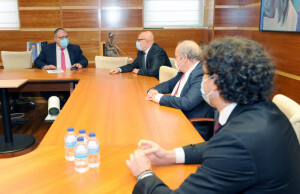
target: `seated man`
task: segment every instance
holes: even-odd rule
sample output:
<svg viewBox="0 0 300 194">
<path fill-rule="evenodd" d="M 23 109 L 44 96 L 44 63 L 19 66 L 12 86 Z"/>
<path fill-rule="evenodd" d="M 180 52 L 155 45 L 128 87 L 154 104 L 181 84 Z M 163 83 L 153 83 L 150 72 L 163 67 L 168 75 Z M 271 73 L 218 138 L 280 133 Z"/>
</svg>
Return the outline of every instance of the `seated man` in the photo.
<svg viewBox="0 0 300 194">
<path fill-rule="evenodd" d="M 175 57 L 177 65 L 179 69 L 178 73 L 175 77 L 168 81 L 162 83 L 156 86 L 149 91 L 146 99 L 154 101 L 162 105 L 177 108 L 182 110 L 183 112 L 189 119 L 194 118 L 214 118 L 214 109 L 203 100 L 200 88 L 203 75 L 202 65 L 203 63 L 198 60 L 201 50 L 199 46 L 195 42 L 186 40 L 178 44 L 175 50 Z M 211 137 L 213 132 L 211 124 L 200 123 L 196 123 L 195 127 L 202 137 L 207 140 Z M 170 93 L 172 95 L 162 95 Z"/>
<path fill-rule="evenodd" d="M 286 193 L 293 194 L 300 193 L 300 147 L 294 130 L 287 118 L 269 98 L 273 90 L 273 84 L 275 73 L 275 67 L 262 47 L 253 41 L 239 37 L 225 37 L 227 38 L 213 40 L 204 51 L 204 62 L 203 69 L 204 73 L 201 90 L 204 99 L 218 110 L 220 114 L 215 129 L 215 135 L 207 142 L 167 151 L 152 141 L 139 141 L 139 149 L 134 152 L 126 162 L 133 175 L 138 177 L 138 181 L 132 193 L 169 193 L 173 192 L 151 171 L 151 162 L 161 165 L 180 163 L 201 163 L 196 172 L 189 176 L 174 193 L 279 193 Z"/>
<path fill-rule="evenodd" d="M 139 50 L 137 54 L 137 58 L 134 60 L 132 64 L 128 64 L 119 68 L 111 69 L 110 73 L 114 73 L 112 74 L 123 72 L 131 72 L 135 73 L 139 75 L 149 76 L 159 78 L 159 70 L 161 66 L 167 66 L 171 67 L 171 64 L 169 59 L 164 49 L 154 42 L 154 37 L 152 33 L 153 32 L 147 31 L 146 32 L 142 32 L 138 37 L 136 44 L 137 49 Z"/>
<path fill-rule="evenodd" d="M 88 63 L 88 60 L 83 56 L 82 51 L 78 45 L 69 44 L 69 36 L 68 36 L 66 31 L 62 28 L 57 28 L 54 32 L 54 39 L 56 43 L 47 44 L 43 47 L 41 52 L 34 62 L 35 67 L 42 69 L 49 70 L 57 69 L 62 69 L 74 67 L 80 68 L 87 67 Z"/>
</svg>

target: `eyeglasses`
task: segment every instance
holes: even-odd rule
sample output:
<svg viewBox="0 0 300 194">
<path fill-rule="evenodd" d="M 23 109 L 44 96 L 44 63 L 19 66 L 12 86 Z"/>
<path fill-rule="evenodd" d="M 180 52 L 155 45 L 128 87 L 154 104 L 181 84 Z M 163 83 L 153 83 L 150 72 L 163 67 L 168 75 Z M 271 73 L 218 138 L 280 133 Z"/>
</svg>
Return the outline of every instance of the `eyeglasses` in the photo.
<svg viewBox="0 0 300 194">
<path fill-rule="evenodd" d="M 68 40 L 69 36 L 61 36 L 56 38 L 60 39 L 64 39 L 67 38 Z"/>
<path fill-rule="evenodd" d="M 145 39 L 137 39 L 138 42 L 142 40 L 147 40 Z"/>
</svg>

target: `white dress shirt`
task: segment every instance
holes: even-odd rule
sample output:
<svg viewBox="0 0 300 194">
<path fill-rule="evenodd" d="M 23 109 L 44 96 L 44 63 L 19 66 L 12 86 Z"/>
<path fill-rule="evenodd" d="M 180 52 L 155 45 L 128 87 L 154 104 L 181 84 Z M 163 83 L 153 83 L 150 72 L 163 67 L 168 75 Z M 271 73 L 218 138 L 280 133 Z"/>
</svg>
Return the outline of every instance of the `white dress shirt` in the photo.
<svg viewBox="0 0 300 194">
<path fill-rule="evenodd" d="M 225 125 L 229 117 L 234 109 L 237 105 L 237 103 L 232 103 L 226 106 L 226 107 L 222 109 L 219 115 L 219 121 L 220 125 Z M 185 163 L 185 154 L 183 148 L 181 147 L 182 148 L 178 148 L 174 149 L 174 150 L 176 154 L 176 163 Z"/>
<path fill-rule="evenodd" d="M 191 73 L 196 67 L 199 62 L 198 60 L 184 75 L 184 77 L 181 81 L 181 83 L 180 80 L 179 80 L 173 89 L 172 93 L 171 94 L 173 97 L 178 87 L 178 89 L 176 96 L 176 97 L 180 97 L 181 92 L 187 81 L 189 77 L 189 76 Z M 159 103 L 161 98 L 162 98 L 163 94 L 159 93 L 155 96 L 155 97 L 154 101 L 158 103 Z M 180 82 L 180 86 L 179 83 L 179 81 Z M 179 85 L 179 89 L 178 86 L 178 84 Z"/>
<path fill-rule="evenodd" d="M 57 69 L 61 69 L 61 47 L 59 47 L 56 43 L 56 55 Z M 65 62 L 66 68 L 71 68 L 71 63 L 69 55 L 68 50 L 66 47 L 63 51 L 65 56 Z"/>
</svg>

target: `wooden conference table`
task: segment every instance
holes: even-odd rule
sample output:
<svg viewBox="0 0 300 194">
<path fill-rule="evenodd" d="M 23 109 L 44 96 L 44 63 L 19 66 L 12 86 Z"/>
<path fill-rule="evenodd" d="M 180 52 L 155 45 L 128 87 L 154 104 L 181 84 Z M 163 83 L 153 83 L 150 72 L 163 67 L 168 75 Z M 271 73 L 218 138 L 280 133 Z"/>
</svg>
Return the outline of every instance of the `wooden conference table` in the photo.
<svg viewBox="0 0 300 194">
<path fill-rule="evenodd" d="M 59 193 L 63 192 L 70 193 L 131 193 L 136 181 L 125 164 L 125 160 L 129 158 L 129 154 L 136 150 L 139 139 L 146 139 L 153 140 L 168 149 L 204 141 L 180 110 L 164 106 L 145 100 L 147 90 L 159 83 L 155 78 L 128 73 L 110 75 L 109 70 L 103 69 L 86 68 L 74 71 L 67 70 L 63 73 L 50 74 L 43 70 L 34 69 L 18 70 L 0 70 L 0 80 L 11 79 L 28 79 L 28 84 L 38 82 L 42 83 L 79 80 L 79 82 L 69 99 L 37 149 L 30 153 L 19 157 L 0 160 L 0 193 Z M 74 127 L 77 134 L 79 129 L 85 129 L 89 132 L 95 132 L 100 142 L 101 163 L 99 168 L 90 170 L 83 174 L 75 173 L 73 162 L 69 162 L 64 159 L 64 137 L 68 127 Z M 173 189 L 177 188 L 188 175 L 196 171 L 197 165 L 172 165 L 174 166 L 153 167 L 154 172 Z"/>
</svg>

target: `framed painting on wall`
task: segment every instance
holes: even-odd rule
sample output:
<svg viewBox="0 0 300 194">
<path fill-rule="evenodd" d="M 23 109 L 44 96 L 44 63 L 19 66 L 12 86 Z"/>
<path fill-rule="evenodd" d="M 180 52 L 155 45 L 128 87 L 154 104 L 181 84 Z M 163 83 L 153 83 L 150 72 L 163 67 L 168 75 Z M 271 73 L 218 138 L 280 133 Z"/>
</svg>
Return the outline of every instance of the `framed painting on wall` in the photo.
<svg viewBox="0 0 300 194">
<path fill-rule="evenodd" d="M 300 32 L 300 6 L 299 2 L 300 0 L 261 0 L 260 23 L 259 29 L 263 31 L 277 31 L 296 32 Z"/>
</svg>

